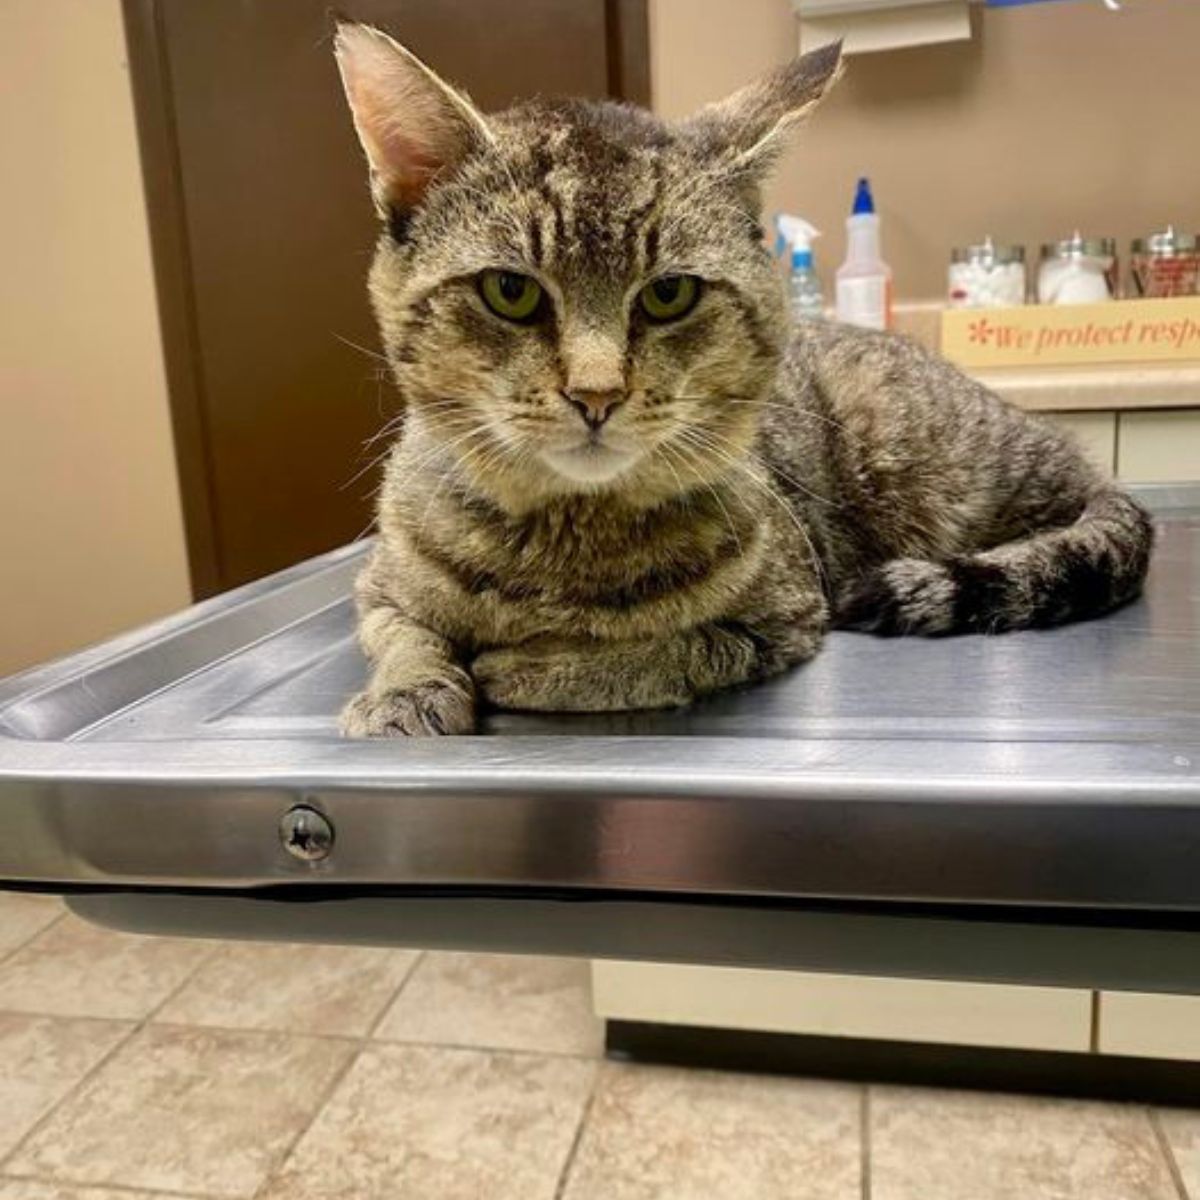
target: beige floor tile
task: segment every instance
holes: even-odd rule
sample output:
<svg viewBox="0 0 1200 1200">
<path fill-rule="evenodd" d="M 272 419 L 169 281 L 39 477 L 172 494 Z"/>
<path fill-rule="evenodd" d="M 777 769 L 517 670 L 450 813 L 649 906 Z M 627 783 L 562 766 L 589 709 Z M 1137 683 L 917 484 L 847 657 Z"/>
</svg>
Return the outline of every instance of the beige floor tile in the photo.
<svg viewBox="0 0 1200 1200">
<path fill-rule="evenodd" d="M 417 952 L 315 945 L 280 945 L 245 943 L 227 946 L 209 960 L 155 1018 L 159 1021 L 196 1025 L 359 1036 L 366 1033 L 404 980 L 417 956 Z"/>
<path fill-rule="evenodd" d="M 1164 1110 L 1159 1112 L 1158 1119 L 1191 1200 L 1200 1200 L 1200 1111 Z"/>
<path fill-rule="evenodd" d="M 70 1182 L 199 1193 L 219 1197 L 251 1196 L 316 1111 L 335 1075 L 354 1051 L 349 1043 L 276 1034 L 151 1027 L 144 1028 L 50 1117 L 5 1165 L 9 1173 Z"/>
<path fill-rule="evenodd" d="M 873 1088 L 871 1100 L 872 1200 L 1108 1200 L 1178 1200 L 1147 1111 L 1141 1108 L 1076 1101 L 925 1090 Z"/>
<path fill-rule="evenodd" d="M 213 951 L 211 942 L 143 937 L 106 931 L 69 915 L 0 964 L 0 1010 L 42 1013 L 54 1015 L 139 1019 L 150 1013 Z"/>
<path fill-rule="evenodd" d="M 0 891 L 0 957 L 4 956 L 50 924 L 64 913 L 64 907 L 58 898 L 31 894 Z"/>
<path fill-rule="evenodd" d="M 578 1060 L 428 1047 L 379 1045 L 364 1051 L 315 1123 L 263 1194 L 264 1200 L 551 1200 L 592 1082 L 596 1065 Z"/>
<path fill-rule="evenodd" d="M 589 969 L 585 962 L 559 958 L 449 953 L 430 953 L 421 962 L 376 1033 L 379 1038 L 410 1042 L 591 1055 L 599 1055 L 603 1040 L 603 1025 L 592 1013 Z"/>
<path fill-rule="evenodd" d="M 24 1135 L 130 1031 L 130 1024 L 89 1020 L 61 1020 L 21 1014 L 0 1013 L 0 1160 L 13 1149 Z"/>
<path fill-rule="evenodd" d="M 123 1189 L 116 1191 L 105 1188 L 80 1187 L 35 1181 L 0 1178 L 0 1200 L 158 1200 L 154 1193 Z"/>
<path fill-rule="evenodd" d="M 858 1200 L 861 1191 L 860 1090 L 853 1086 L 786 1079 L 608 1064 L 604 1070 L 565 1193 L 566 1200 L 803 1200 Z"/>
</svg>

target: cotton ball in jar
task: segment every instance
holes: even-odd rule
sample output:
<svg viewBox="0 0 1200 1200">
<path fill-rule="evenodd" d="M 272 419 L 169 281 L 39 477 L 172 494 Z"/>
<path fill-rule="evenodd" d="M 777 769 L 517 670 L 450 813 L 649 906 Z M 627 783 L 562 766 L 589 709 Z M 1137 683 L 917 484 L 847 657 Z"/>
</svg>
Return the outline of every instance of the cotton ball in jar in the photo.
<svg viewBox="0 0 1200 1200">
<path fill-rule="evenodd" d="M 995 245 L 989 237 L 983 243 L 954 249 L 948 273 L 948 297 L 950 306 L 962 308 L 1001 307 L 1025 304 L 1026 280 L 1023 247 Z"/>
</svg>

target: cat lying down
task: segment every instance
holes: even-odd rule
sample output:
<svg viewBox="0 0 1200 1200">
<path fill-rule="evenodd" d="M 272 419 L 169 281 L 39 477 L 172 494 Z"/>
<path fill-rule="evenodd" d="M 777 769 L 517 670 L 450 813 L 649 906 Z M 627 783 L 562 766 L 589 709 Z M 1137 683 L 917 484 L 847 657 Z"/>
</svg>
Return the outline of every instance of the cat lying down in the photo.
<svg viewBox="0 0 1200 1200">
<path fill-rule="evenodd" d="M 946 363 L 903 338 L 814 321 L 791 328 L 760 224 L 760 185 L 788 130 L 811 111 L 840 72 L 837 47 L 815 51 L 676 125 L 622 104 L 537 100 L 486 116 L 389 37 L 365 25 L 340 25 L 336 54 L 383 223 L 369 289 L 404 413 L 379 500 L 377 545 L 357 584 L 361 643 L 372 665 L 369 684 L 343 711 L 343 731 L 355 737 L 470 733 L 480 701 L 510 709 L 588 711 L 660 708 L 781 672 L 815 655 L 828 628 L 931 635 L 1040 627 L 1100 614 L 1138 595 L 1147 569 L 1153 532 L 1144 510 L 1097 472 L 1063 434 L 1017 411 Z"/>
</svg>

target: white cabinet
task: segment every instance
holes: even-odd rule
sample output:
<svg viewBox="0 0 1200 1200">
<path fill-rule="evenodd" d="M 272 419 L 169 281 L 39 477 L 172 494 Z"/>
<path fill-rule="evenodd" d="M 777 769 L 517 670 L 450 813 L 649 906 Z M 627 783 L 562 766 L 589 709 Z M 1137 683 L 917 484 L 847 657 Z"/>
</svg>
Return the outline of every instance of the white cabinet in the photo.
<svg viewBox="0 0 1200 1200">
<path fill-rule="evenodd" d="M 1085 990 L 866 977 L 669 964 L 603 961 L 593 963 L 593 995 L 597 1015 L 610 1019 L 772 1032 L 1031 1049 L 1085 1051 L 1091 1047 L 1092 992 Z"/>
<path fill-rule="evenodd" d="M 1200 1061 L 1200 996 L 1104 992 L 1100 997 L 1097 1045 L 1102 1053 L 1143 1057 Z"/>
<path fill-rule="evenodd" d="M 1126 411 L 1119 414 L 1118 435 L 1118 474 L 1124 480 L 1132 482 L 1178 482 L 1200 480 L 1200 409 Z"/>
<path fill-rule="evenodd" d="M 1116 471 L 1117 447 L 1117 413 L 1105 411 L 1090 411 L 1086 412 L 1047 412 L 1044 417 L 1073 435 L 1089 458 L 1110 475 Z"/>
<path fill-rule="evenodd" d="M 1166 410 L 1047 412 L 1044 417 L 1072 434 L 1089 457 L 1107 472 L 1131 483 L 1184 482 L 1200 480 L 1200 409 L 1164 409 Z"/>
</svg>

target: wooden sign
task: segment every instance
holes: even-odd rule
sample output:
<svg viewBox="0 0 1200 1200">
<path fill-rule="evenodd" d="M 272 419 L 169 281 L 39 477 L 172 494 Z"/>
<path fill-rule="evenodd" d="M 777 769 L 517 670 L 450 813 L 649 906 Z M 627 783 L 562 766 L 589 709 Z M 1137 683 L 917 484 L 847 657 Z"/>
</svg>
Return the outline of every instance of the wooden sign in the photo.
<svg viewBox="0 0 1200 1200">
<path fill-rule="evenodd" d="M 942 313 L 941 350 L 945 357 L 965 367 L 984 368 L 1183 361 L 1200 361 L 1200 296 L 1166 299 L 1124 300 L 1088 305 L 1035 305 L 990 309 L 948 309 Z"/>
</svg>

